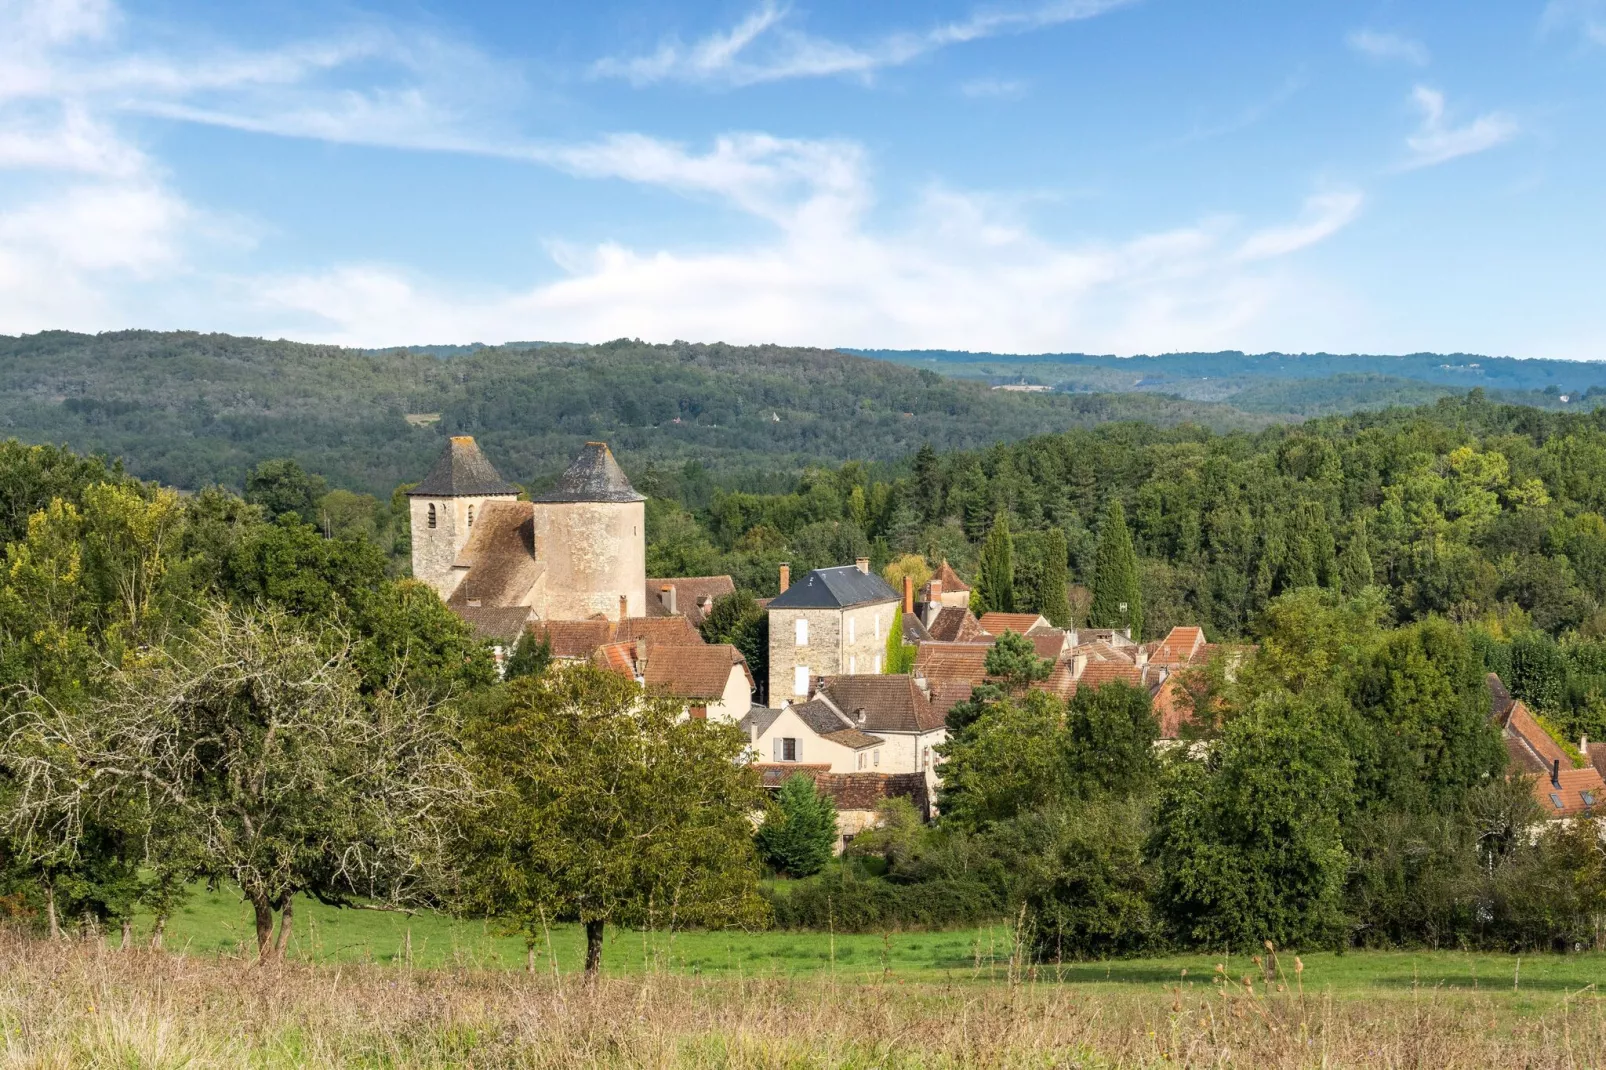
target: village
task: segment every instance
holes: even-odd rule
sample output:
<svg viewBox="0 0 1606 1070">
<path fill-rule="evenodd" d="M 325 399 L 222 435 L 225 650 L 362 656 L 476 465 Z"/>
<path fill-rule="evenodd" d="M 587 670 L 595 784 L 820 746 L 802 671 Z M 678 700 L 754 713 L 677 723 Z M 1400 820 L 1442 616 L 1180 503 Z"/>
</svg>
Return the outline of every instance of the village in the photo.
<svg viewBox="0 0 1606 1070">
<path fill-rule="evenodd" d="M 1157 748 L 1198 745 L 1187 675 L 1218 661 L 1228 674 L 1248 648 L 1207 642 L 1202 627 L 1179 625 L 1157 640 L 1139 641 L 1126 629 L 1058 628 L 1036 613 L 971 612 L 971 587 L 943 560 L 919 588 L 905 575 L 899 591 L 871 570 L 868 558 L 791 577 L 789 565 L 780 565 L 777 596 L 760 602 L 768 618 L 768 668 L 761 680 L 734 645 L 707 643 L 698 627 L 715 602 L 737 590 L 730 575 L 646 577 L 644 503 L 604 442 L 589 442 L 551 490 L 522 502 L 470 436 L 457 436 L 423 480 L 410 491 L 413 572 L 504 659 L 526 633 L 546 645 L 555 660 L 598 665 L 684 704 L 684 716 L 738 724 L 750 742 L 747 757 L 773 792 L 790 776 L 805 775 L 837 805 L 839 850 L 873 823 L 884 800 L 904 797 L 926 821 L 935 817 L 948 712 L 989 682 L 988 654 L 1006 633 L 1024 637 L 1044 666 L 1030 686 L 1066 699 L 1115 680 L 1148 692 L 1159 731 Z M 1493 672 L 1488 674 L 1489 716 L 1501 733 L 1513 776 L 1526 777 L 1543 814 L 1556 822 L 1593 814 L 1606 796 L 1606 746 L 1578 741 L 1579 766 Z M 891 637 L 915 654 L 910 672 L 887 672 Z"/>
</svg>

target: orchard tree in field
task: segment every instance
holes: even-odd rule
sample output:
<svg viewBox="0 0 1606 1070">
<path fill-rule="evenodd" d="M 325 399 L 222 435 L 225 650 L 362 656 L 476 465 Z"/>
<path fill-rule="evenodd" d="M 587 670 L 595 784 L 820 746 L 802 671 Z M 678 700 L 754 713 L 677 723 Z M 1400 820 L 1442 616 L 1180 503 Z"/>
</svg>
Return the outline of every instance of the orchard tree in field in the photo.
<svg viewBox="0 0 1606 1070">
<path fill-rule="evenodd" d="M 807 877 L 819 872 L 833 855 L 837 838 L 837 811 L 833 800 L 818 789 L 812 778 L 802 774 L 793 774 L 784 781 L 775 801 L 755 838 L 762 858 L 777 870 L 793 877 Z"/>
<path fill-rule="evenodd" d="M 1131 628 L 1133 640 L 1140 639 L 1143 617 L 1137 560 L 1120 500 L 1112 497 L 1101 528 L 1096 551 L 1092 584 L 1093 596 L 1089 614 L 1092 626 L 1099 628 Z"/>
<path fill-rule="evenodd" d="M 678 700 L 647 694 L 632 680 L 588 665 L 568 665 L 515 681 L 493 700 L 481 702 L 465 723 L 465 747 L 484 800 L 465 826 L 468 872 L 462 905 L 502 918 L 518 928 L 532 949 L 553 921 L 579 921 L 587 934 L 585 969 L 593 977 L 600 967 L 605 925 L 668 927 L 758 922 L 763 918 L 750 817 L 763 806 L 757 771 L 739 761 L 748 741 L 735 726 L 684 717 Z"/>
<path fill-rule="evenodd" d="M 114 672 L 103 696 L 68 705 L 37 694 L 9 719 L 1 756 L 14 781 L 4 818 L 11 836 L 69 855 L 84 848 L 86 830 L 99 823 L 136 831 L 155 870 L 153 889 L 160 900 L 197 875 L 234 881 L 254 910 L 259 957 L 282 956 L 292 932 L 292 902 L 298 892 L 339 904 L 355 895 L 395 901 L 440 890 L 459 814 L 474 794 L 458 750 L 451 710 L 394 690 L 365 694 L 350 644 L 339 634 L 319 633 L 277 610 L 210 608 L 194 632 Z M 273 940 L 274 912 L 280 913 L 278 938 Z"/>
</svg>

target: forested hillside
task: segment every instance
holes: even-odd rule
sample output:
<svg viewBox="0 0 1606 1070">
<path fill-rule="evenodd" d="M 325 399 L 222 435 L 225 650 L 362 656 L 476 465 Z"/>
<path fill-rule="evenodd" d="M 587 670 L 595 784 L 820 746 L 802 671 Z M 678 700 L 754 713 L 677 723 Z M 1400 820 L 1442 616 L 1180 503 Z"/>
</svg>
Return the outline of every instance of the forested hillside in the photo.
<svg viewBox="0 0 1606 1070">
<path fill-rule="evenodd" d="M 1348 355 L 1221 352 L 1167 354 L 1126 358 L 1072 353 L 1019 355 L 939 350 L 848 350 L 860 354 L 955 376 L 981 379 L 992 383 L 1021 382 L 1074 391 L 1166 394 L 1195 400 L 1222 401 L 1244 411 L 1304 416 L 1334 414 L 1398 404 L 1420 404 L 1480 387 L 1495 400 L 1555 409 L 1597 404 L 1597 395 L 1606 390 L 1606 362 L 1485 357 L 1473 354 Z"/>
<path fill-rule="evenodd" d="M 133 473 L 190 490 L 215 482 L 239 488 L 249 467 L 267 458 L 291 457 L 339 487 L 382 494 L 425 473 L 447 434 L 476 434 L 508 478 L 528 483 L 555 476 L 585 439 L 606 438 L 627 465 L 677 467 L 688 458 L 747 486 L 821 461 L 892 460 L 928 441 L 945 448 L 971 447 L 1115 419 L 1140 419 L 1166 425 L 1189 421 L 1216 427 L 1266 425 L 1270 418 L 1164 397 L 1022 396 L 991 392 L 984 385 L 827 350 L 686 344 L 659 346 L 623 341 L 596 346 L 557 345 L 369 351 L 195 333 L 119 332 L 95 336 L 52 332 L 0 339 L 0 435 L 120 456 Z"/>
</svg>

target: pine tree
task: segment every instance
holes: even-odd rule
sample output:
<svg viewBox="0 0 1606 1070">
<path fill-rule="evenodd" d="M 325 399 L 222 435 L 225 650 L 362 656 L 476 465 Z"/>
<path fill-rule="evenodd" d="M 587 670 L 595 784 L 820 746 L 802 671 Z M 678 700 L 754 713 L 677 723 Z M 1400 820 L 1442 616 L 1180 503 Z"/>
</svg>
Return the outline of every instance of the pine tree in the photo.
<svg viewBox="0 0 1606 1070">
<path fill-rule="evenodd" d="M 979 601 L 984 612 L 1015 612 L 1013 549 L 1007 513 L 1000 512 L 995 518 L 980 555 L 975 601 Z"/>
<path fill-rule="evenodd" d="M 802 774 L 794 774 L 783 781 L 775 802 L 756 836 L 759 853 L 772 867 L 793 877 L 807 877 L 819 872 L 832 857 L 837 837 L 837 813 L 833 799 L 819 791 L 811 778 Z"/>
<path fill-rule="evenodd" d="M 916 509 L 925 520 L 934 520 L 942 515 L 942 489 L 938 457 L 928 441 L 923 444 L 915 456 L 914 465 Z"/>
<path fill-rule="evenodd" d="M 1063 531 L 1056 526 L 1045 531 L 1040 541 L 1041 560 L 1038 575 L 1038 585 L 1036 595 L 1037 611 L 1057 627 L 1068 627 L 1071 622 L 1071 612 L 1067 595 L 1069 583 L 1067 541 Z"/>
<path fill-rule="evenodd" d="M 1367 534 L 1363 518 L 1345 548 L 1338 563 L 1339 578 L 1344 594 L 1349 595 L 1358 594 L 1362 589 L 1373 584 L 1375 579 L 1373 566 L 1367 548 Z"/>
<path fill-rule="evenodd" d="M 1096 551 L 1090 620 L 1094 627 L 1130 628 L 1133 640 L 1140 638 L 1142 620 L 1142 609 L 1136 556 L 1125 520 L 1123 507 L 1119 499 L 1112 499 L 1107 510 Z"/>
</svg>

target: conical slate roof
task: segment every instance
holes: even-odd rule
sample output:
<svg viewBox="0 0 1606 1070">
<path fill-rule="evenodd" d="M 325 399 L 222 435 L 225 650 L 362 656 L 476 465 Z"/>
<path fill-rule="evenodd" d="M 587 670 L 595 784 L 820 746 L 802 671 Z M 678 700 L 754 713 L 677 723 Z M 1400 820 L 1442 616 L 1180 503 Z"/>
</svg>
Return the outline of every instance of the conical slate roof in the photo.
<svg viewBox="0 0 1606 1070">
<path fill-rule="evenodd" d="M 440 458 L 421 483 L 409 492 L 409 496 L 447 497 L 517 494 L 519 489 L 504 481 L 483 454 L 472 436 L 453 436 Z"/>
<path fill-rule="evenodd" d="M 588 442 L 551 491 L 531 498 L 535 502 L 551 503 L 572 502 L 593 502 L 624 503 L 645 501 L 645 497 L 635 491 L 606 444 L 601 442 Z"/>
</svg>

